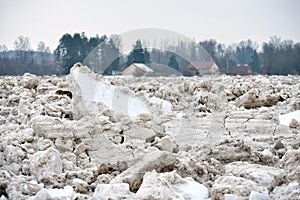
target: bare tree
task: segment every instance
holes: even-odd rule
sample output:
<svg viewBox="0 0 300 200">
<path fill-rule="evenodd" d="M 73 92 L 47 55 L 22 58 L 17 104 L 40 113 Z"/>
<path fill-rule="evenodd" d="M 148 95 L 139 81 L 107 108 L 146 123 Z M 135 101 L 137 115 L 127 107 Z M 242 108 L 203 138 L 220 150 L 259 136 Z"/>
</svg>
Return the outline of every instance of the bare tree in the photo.
<svg viewBox="0 0 300 200">
<path fill-rule="evenodd" d="M 43 41 L 40 41 L 38 44 L 37 50 L 38 52 L 49 53 L 51 52 L 49 47 L 47 46 L 46 45 Z"/>
<path fill-rule="evenodd" d="M 22 65 L 26 65 L 30 62 L 32 62 L 32 54 L 30 41 L 28 37 L 20 36 L 15 40 L 14 44 L 15 48 L 15 49 L 17 52 L 17 54 L 18 58 Z"/>
<path fill-rule="evenodd" d="M 4 52 L 8 51 L 8 47 L 7 49 L 6 45 L 0 45 L 0 52 Z"/>
<path fill-rule="evenodd" d="M 20 36 L 15 40 L 14 44 L 15 48 L 15 50 L 22 51 L 29 51 L 31 50 L 31 46 L 30 41 L 28 37 Z"/>
<path fill-rule="evenodd" d="M 111 39 L 113 43 L 114 43 L 115 47 L 119 49 L 120 52 L 122 52 L 123 45 L 122 44 L 122 40 L 120 36 L 116 34 L 112 34 L 110 37 L 110 41 Z"/>
</svg>

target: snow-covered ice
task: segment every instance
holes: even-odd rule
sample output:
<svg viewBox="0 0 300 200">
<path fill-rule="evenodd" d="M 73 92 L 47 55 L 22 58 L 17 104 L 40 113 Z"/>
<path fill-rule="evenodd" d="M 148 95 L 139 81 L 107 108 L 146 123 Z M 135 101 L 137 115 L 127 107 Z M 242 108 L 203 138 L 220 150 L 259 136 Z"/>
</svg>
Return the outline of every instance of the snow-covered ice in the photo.
<svg viewBox="0 0 300 200">
<path fill-rule="evenodd" d="M 300 110 L 299 110 L 285 114 L 279 115 L 280 124 L 284 125 L 289 126 L 290 122 L 291 124 L 292 119 L 294 119 L 300 121 Z"/>
<path fill-rule="evenodd" d="M 21 76 L 4 76 L 0 78 L 0 199 L 193 199 L 300 199 L 300 160 L 300 123 L 299 119 L 300 103 L 300 90 L 299 76 L 226 76 L 180 77 L 152 77 L 101 76 L 90 71 L 88 67 L 76 64 L 67 77 L 45 76 L 41 77 L 29 74 Z"/>
<path fill-rule="evenodd" d="M 112 85 L 107 81 L 100 78 L 95 74 L 88 70 L 84 65 L 80 67 L 74 67 L 71 71 L 71 78 L 77 86 L 76 90 L 80 93 L 81 100 L 78 105 L 73 106 L 84 108 L 86 112 L 92 114 L 97 112 L 97 103 L 101 103 L 108 107 L 112 111 L 125 115 L 129 115 L 131 117 L 135 117 L 143 113 L 150 113 L 149 104 L 150 102 L 157 105 L 159 109 L 163 112 L 171 112 L 171 103 L 165 100 L 160 99 L 156 97 L 151 97 L 150 99 L 145 96 L 137 96 L 133 94 L 129 91 L 124 91 L 119 87 Z M 83 73 L 87 71 L 89 73 Z"/>
</svg>

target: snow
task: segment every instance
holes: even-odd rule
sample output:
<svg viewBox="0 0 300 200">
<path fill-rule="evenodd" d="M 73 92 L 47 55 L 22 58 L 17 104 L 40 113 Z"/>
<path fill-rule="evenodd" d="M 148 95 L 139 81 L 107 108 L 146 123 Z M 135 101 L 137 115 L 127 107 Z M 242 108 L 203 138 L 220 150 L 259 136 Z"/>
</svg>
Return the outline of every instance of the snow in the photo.
<svg viewBox="0 0 300 200">
<path fill-rule="evenodd" d="M 137 97 L 130 97 L 129 95 L 128 104 L 128 115 L 131 116 L 135 117 L 136 116 L 142 113 L 148 113 L 149 111 L 145 102 L 139 98 Z"/>
<path fill-rule="evenodd" d="M 243 200 L 243 198 L 241 196 L 232 194 L 225 194 L 224 197 L 225 199 L 223 200 Z"/>
<path fill-rule="evenodd" d="M 160 99 L 156 97 L 152 97 L 148 100 L 151 102 L 155 104 L 158 104 L 164 113 L 167 113 L 172 111 L 172 104 L 168 101 Z"/>
<path fill-rule="evenodd" d="M 93 98 L 95 102 L 100 102 L 104 104 L 110 109 L 114 111 L 125 115 L 129 115 L 131 117 L 135 117 L 140 114 L 143 113 L 149 113 L 149 110 L 147 105 L 143 100 L 141 97 L 133 96 L 125 93 L 118 88 L 107 83 L 103 81 L 99 81 L 96 83 L 96 87 L 94 93 L 94 98 Z"/>
<path fill-rule="evenodd" d="M 195 181 L 193 178 L 189 177 L 183 178 L 179 175 L 178 175 L 176 171 L 162 173 L 158 173 L 154 170 L 150 172 L 148 172 L 144 175 L 142 184 L 136 194 L 137 199 L 178 199 L 201 200 L 208 200 L 210 196 L 209 191 L 207 187 Z"/>
<path fill-rule="evenodd" d="M 72 72 L 73 74 L 80 91 L 81 91 L 82 94 L 81 94 L 83 102 L 85 102 L 85 110 L 86 108 L 88 112 L 93 112 L 95 109 L 92 103 L 92 102 L 94 99 L 94 94 L 97 82 L 93 79 L 90 78 L 88 74 L 84 73 L 80 73 L 78 69 Z"/>
<path fill-rule="evenodd" d="M 209 192 L 207 188 L 203 185 L 199 183 L 194 181 L 192 178 L 189 177 L 185 178 L 186 182 L 186 183 L 181 185 L 178 190 L 177 195 L 182 198 L 179 199 L 201 200 L 205 200 L 209 198 Z"/>
<path fill-rule="evenodd" d="M 109 83 L 101 82 L 97 82 L 96 85 L 93 98 L 95 100 L 93 101 L 98 101 L 104 104 L 110 108 L 111 110 L 113 107 L 113 103 L 112 101 L 114 94 L 115 87 L 108 84 Z"/>
<path fill-rule="evenodd" d="M 66 186 L 62 189 L 47 189 L 47 192 L 52 199 L 56 198 L 61 199 L 72 199 L 72 198 L 74 194 L 73 188 L 70 186 Z"/>
<path fill-rule="evenodd" d="M 76 63 L 68 77 L 23 75 L 19 77 L 7 76 L 0 77 L 0 163 L 0 181 L 8 197 L 2 196 L 0 199 L 138 199 L 224 199 L 228 200 L 247 199 L 299 199 L 300 191 L 299 166 L 300 144 L 299 105 L 299 76 L 261 76 L 233 77 L 224 75 L 211 77 L 149 77 L 103 76 L 92 72 L 86 67 Z M 71 92 L 72 97 L 61 94 L 57 91 Z M 240 100 L 245 97 L 245 101 Z"/>
<path fill-rule="evenodd" d="M 115 184 L 98 184 L 93 195 L 93 198 L 91 199 L 98 199 L 102 200 L 107 199 L 134 199 L 133 195 L 134 194 L 129 191 L 129 185 L 126 183 L 119 183 Z"/>
<path fill-rule="evenodd" d="M 263 193 L 259 193 L 254 191 L 251 191 L 251 193 L 249 197 L 249 200 L 270 200 L 270 198 L 267 194 Z"/>
<path fill-rule="evenodd" d="M 280 124 L 284 125 L 289 126 L 290 123 L 292 119 L 296 119 L 296 120 L 300 121 L 300 110 L 299 110 L 285 114 L 281 115 L 279 115 Z"/>
<path fill-rule="evenodd" d="M 140 63 L 133 63 L 136 67 L 146 72 L 153 72 L 153 70 L 148 67 L 144 64 Z"/>
<path fill-rule="evenodd" d="M 95 103 L 101 103 L 103 104 L 113 111 L 121 114 L 128 115 L 131 117 L 135 117 L 142 113 L 149 113 L 149 109 L 145 101 L 140 97 L 134 96 L 121 91 L 118 87 L 114 86 L 107 82 L 103 80 L 97 80 L 92 77 L 87 73 L 80 72 L 80 68 L 76 68 L 78 69 L 73 71 L 75 80 L 77 82 L 78 86 L 81 91 L 81 95 L 85 104 L 85 108 L 88 112 L 93 113 L 98 110 Z M 123 102 L 127 102 L 127 104 Z"/>
<path fill-rule="evenodd" d="M 118 88 L 103 81 L 97 81 L 94 93 L 94 98 L 93 96 L 94 101 L 103 103 L 104 104 L 110 109 L 116 112 L 133 117 L 135 117 L 140 114 L 143 113 L 149 113 L 149 110 L 146 104 L 141 97 L 132 96 L 123 92 Z"/>
<path fill-rule="evenodd" d="M 148 98 L 147 96 L 137 96 L 131 91 L 122 92 L 121 88 L 113 85 L 107 81 L 97 77 L 90 71 L 82 66 L 83 67 L 74 68 L 71 73 L 77 85 L 76 91 L 77 90 L 81 91 L 81 96 L 82 100 L 74 107 L 81 107 L 79 108 L 85 110 L 89 113 L 93 113 L 97 112 L 97 103 L 101 103 L 108 107 L 111 110 L 117 113 L 130 116 L 131 117 L 136 117 L 140 114 L 145 113 L 150 113 L 151 111 L 149 104 L 151 103 L 155 105 L 154 110 L 159 110 L 163 113 L 167 113 L 172 111 L 172 104 L 168 101 L 155 97 Z M 139 66 L 143 66 L 145 64 L 138 64 L 134 63 Z"/>
</svg>

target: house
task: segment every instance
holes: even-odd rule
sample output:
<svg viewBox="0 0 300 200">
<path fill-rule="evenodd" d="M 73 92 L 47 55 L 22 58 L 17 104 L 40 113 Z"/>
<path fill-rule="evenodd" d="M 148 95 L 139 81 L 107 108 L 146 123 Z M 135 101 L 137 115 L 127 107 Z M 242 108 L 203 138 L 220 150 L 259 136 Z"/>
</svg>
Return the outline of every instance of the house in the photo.
<svg viewBox="0 0 300 200">
<path fill-rule="evenodd" d="M 122 72 L 123 75 L 127 75 L 140 76 L 145 76 L 150 74 L 153 73 L 153 70 L 144 64 L 142 63 L 134 63 L 125 68 Z"/>
<path fill-rule="evenodd" d="M 226 74 L 233 75 L 252 75 L 253 73 L 251 66 L 250 66 L 246 64 L 242 65 L 239 65 L 229 68 L 226 70 Z"/>
<path fill-rule="evenodd" d="M 195 61 L 197 62 L 192 62 L 185 68 L 184 73 L 186 75 L 198 75 L 196 74 L 205 75 L 211 75 L 220 74 L 220 70 L 216 63 L 213 61 Z"/>
<path fill-rule="evenodd" d="M 151 64 L 146 65 L 153 70 L 153 73 L 149 74 L 152 76 L 164 76 L 168 77 L 181 76 L 181 73 L 177 71 L 171 67 L 167 66 L 167 65 L 155 63 L 151 63 Z"/>
</svg>

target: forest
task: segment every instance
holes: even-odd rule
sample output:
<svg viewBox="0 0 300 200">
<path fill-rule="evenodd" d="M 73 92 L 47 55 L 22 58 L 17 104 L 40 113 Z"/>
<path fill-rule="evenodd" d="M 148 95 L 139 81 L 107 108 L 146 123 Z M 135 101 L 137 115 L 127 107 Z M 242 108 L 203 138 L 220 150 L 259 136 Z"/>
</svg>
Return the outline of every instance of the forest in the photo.
<svg viewBox="0 0 300 200">
<path fill-rule="evenodd" d="M 84 33 L 65 34 L 59 39 L 59 43 L 55 50 L 51 52 L 50 48 L 42 41 L 38 44 L 38 49 L 32 50 L 29 37 L 20 36 L 14 41 L 14 50 L 8 50 L 5 45 L 0 45 L 0 75 L 21 75 L 27 72 L 39 75 L 52 75 L 50 74 L 63 75 L 68 74 L 71 67 L 77 62 L 86 62 L 90 68 L 96 72 L 108 75 L 121 73 L 121 71 L 132 63 L 154 63 L 168 65 L 181 73 L 190 61 L 203 61 L 211 59 L 221 68 L 224 73 L 229 69 L 242 65 L 251 67 L 253 74 L 279 75 L 300 74 L 300 43 L 296 43 L 291 40 L 285 39 L 275 36 L 270 37 L 269 41 L 264 42 L 260 45 L 250 39 L 227 45 L 221 43 L 214 39 L 205 40 L 201 41 L 183 42 L 178 43 L 177 46 L 172 46 L 173 51 L 168 51 L 161 49 L 148 48 L 144 41 L 138 40 L 132 44 L 132 50 L 126 54 L 122 53 L 122 39 L 117 35 L 112 35 L 109 37 L 106 35 L 89 37 Z M 210 58 L 197 56 L 196 51 L 200 48 L 205 49 Z M 173 45 L 165 43 L 166 46 Z"/>
</svg>

